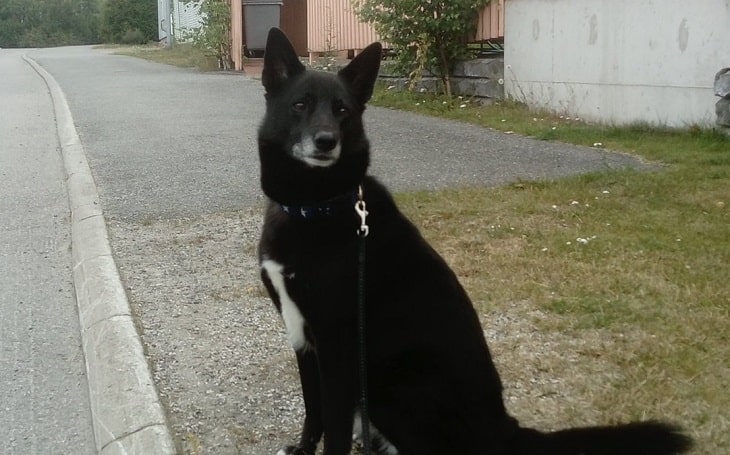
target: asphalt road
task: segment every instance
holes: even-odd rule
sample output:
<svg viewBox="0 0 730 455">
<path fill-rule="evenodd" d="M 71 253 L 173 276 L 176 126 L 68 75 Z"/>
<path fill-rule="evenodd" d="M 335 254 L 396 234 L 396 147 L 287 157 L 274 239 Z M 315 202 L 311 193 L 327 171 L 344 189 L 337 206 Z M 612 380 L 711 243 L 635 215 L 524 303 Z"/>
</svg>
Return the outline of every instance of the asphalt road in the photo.
<svg viewBox="0 0 730 455">
<path fill-rule="evenodd" d="M 64 182 L 65 178 L 54 121 L 53 108 L 45 83 L 22 58 L 23 51 L 5 49 L 0 51 L 0 194 L 0 338 L 0 454 L 95 453 L 85 366 L 81 345 L 79 322 L 71 277 L 70 226 L 68 199 Z"/>
<path fill-rule="evenodd" d="M 100 192 L 106 214 L 112 218 L 167 218 L 248 207 L 260 200 L 256 146 L 256 129 L 263 114 L 263 91 L 259 82 L 239 74 L 204 73 L 170 67 L 87 47 L 70 47 L 35 51 L 29 54 L 54 76 L 65 92 Z M 434 188 L 469 184 L 494 185 L 520 179 L 530 180 L 556 177 L 601 169 L 638 165 L 636 159 L 599 150 L 521 138 L 469 125 L 379 108 L 371 107 L 366 111 L 366 127 L 373 145 L 372 172 L 394 189 Z"/>
</svg>

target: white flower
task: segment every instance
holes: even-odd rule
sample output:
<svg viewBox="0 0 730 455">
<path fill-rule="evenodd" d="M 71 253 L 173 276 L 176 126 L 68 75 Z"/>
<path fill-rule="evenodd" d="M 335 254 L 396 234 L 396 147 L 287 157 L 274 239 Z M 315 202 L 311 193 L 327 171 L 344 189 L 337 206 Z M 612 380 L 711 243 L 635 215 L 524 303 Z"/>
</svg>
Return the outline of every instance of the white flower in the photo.
<svg viewBox="0 0 730 455">
<path fill-rule="evenodd" d="M 391 90 L 395 88 L 397 86 L 393 85 L 391 85 L 387 87 L 387 90 Z"/>
<path fill-rule="evenodd" d="M 572 201 L 571 201 L 570 205 L 579 205 L 580 203 L 578 201 L 574 200 Z"/>
<path fill-rule="evenodd" d="M 463 108 L 464 108 L 468 105 L 465 104 L 462 104 L 458 107 Z"/>
<path fill-rule="evenodd" d="M 427 90 L 426 88 L 422 88 L 418 91 L 421 93 L 425 93 Z"/>
<path fill-rule="evenodd" d="M 595 142 L 594 144 L 593 142 L 593 147 L 599 148 L 603 147 L 603 143 L 599 142 Z"/>
<path fill-rule="evenodd" d="M 588 238 L 584 238 L 580 237 L 575 240 L 580 244 L 585 245 L 589 243 L 591 241 L 597 238 L 596 237 L 595 235 Z"/>
</svg>

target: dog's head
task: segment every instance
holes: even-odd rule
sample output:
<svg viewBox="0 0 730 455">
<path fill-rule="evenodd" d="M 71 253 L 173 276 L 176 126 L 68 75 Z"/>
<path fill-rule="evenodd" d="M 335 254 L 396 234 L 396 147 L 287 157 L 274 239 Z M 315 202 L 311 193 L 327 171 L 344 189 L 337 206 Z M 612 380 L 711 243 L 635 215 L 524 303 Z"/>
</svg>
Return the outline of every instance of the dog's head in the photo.
<svg viewBox="0 0 730 455">
<path fill-rule="evenodd" d="M 382 49 L 379 43 L 372 44 L 365 49 L 337 74 L 307 70 L 299 60 L 290 42 L 280 30 L 273 28 L 269 33 L 265 52 L 262 82 L 266 91 L 266 115 L 259 131 L 259 144 L 262 166 L 262 184 L 268 195 L 275 173 L 280 178 L 286 178 L 290 187 L 299 179 L 316 176 L 323 198 L 336 190 L 323 188 L 329 179 L 342 180 L 350 174 L 357 174 L 362 178 L 369 162 L 369 146 L 362 127 L 362 114 L 373 90 L 380 64 Z M 347 184 L 357 186 L 358 181 Z"/>
</svg>

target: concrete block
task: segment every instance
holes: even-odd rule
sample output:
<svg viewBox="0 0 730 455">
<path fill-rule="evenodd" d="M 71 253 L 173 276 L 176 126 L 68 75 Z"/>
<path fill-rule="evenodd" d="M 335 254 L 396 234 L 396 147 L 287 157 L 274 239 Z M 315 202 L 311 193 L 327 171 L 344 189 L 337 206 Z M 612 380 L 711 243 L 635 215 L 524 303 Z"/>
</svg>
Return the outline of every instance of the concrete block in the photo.
<svg viewBox="0 0 730 455">
<path fill-rule="evenodd" d="M 91 258 L 107 255 L 111 255 L 111 249 L 108 238 L 105 221 L 103 215 L 96 215 L 83 219 L 78 219 L 74 216 L 72 233 L 73 251 L 73 267 Z"/>
<path fill-rule="evenodd" d="M 88 379 L 91 407 L 97 423 L 94 427 L 97 446 L 103 448 L 111 443 L 122 439 L 133 433 L 152 426 L 159 426 L 161 430 L 165 428 L 164 412 L 158 400 L 154 399 L 156 392 L 132 318 L 128 316 L 119 316 L 99 322 L 85 331 L 83 342 L 87 364 L 92 364 L 96 367 L 88 369 Z M 145 446 L 146 453 L 162 454 L 171 453 L 165 449 L 171 445 L 168 438 L 164 436 L 157 440 L 149 440 L 150 446 Z"/>
<path fill-rule="evenodd" d="M 87 259 L 74 267 L 73 274 L 81 328 L 85 331 L 98 322 L 121 315 L 131 316 L 131 311 L 113 258 L 110 254 Z"/>
<path fill-rule="evenodd" d="M 110 443 L 101 450 L 100 455 L 147 455 L 151 453 L 150 450 L 159 450 L 154 453 L 175 453 L 175 449 L 168 437 L 164 427 L 158 425 L 147 427 L 141 430 L 114 441 Z"/>
<path fill-rule="evenodd" d="M 460 95 L 481 97 L 485 98 L 502 99 L 504 98 L 504 86 L 496 80 L 490 79 L 464 78 L 453 78 L 452 83 L 453 93 Z"/>
<path fill-rule="evenodd" d="M 504 77 L 504 62 L 502 58 L 489 58 L 487 59 L 477 59 L 464 61 L 460 62 L 455 66 L 454 75 L 462 77 L 487 78 L 490 79 L 500 79 Z"/>
</svg>

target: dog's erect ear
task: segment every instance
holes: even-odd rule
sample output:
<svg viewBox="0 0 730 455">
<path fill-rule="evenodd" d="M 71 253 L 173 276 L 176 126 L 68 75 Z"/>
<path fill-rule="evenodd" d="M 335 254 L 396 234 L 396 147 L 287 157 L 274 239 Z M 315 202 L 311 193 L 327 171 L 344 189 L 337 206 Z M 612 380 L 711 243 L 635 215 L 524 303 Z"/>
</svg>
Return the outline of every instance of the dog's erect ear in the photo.
<svg viewBox="0 0 730 455">
<path fill-rule="evenodd" d="M 363 105 L 370 99 L 378 73 L 382 56 L 382 48 L 381 44 L 376 42 L 371 44 L 355 57 L 346 67 L 339 71 L 339 76 L 347 82 L 352 88 L 359 102 Z"/>
<path fill-rule="evenodd" d="M 271 28 L 268 35 L 264 57 L 264 64 L 262 72 L 262 83 L 265 88 L 267 93 L 275 93 L 286 80 L 306 70 L 299 60 L 295 50 L 286 36 L 279 28 Z"/>
</svg>

